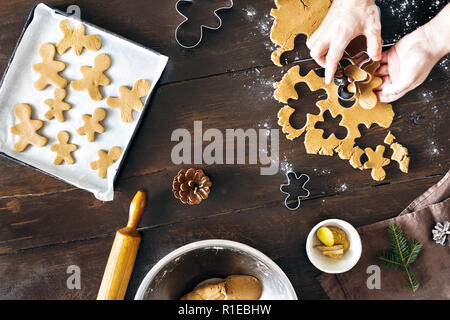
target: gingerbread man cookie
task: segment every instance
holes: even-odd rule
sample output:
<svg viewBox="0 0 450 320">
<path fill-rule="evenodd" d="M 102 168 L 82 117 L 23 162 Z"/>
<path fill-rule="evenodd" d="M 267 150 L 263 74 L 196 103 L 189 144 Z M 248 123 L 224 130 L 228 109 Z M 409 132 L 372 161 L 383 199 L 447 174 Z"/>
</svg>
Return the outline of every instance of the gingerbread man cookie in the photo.
<svg viewBox="0 0 450 320">
<path fill-rule="evenodd" d="M 83 48 L 86 48 L 93 51 L 98 51 L 102 44 L 100 37 L 97 35 L 85 35 L 85 27 L 82 23 L 77 29 L 72 29 L 69 24 L 68 20 L 64 20 L 59 23 L 59 26 L 62 31 L 64 35 L 63 39 L 57 43 L 56 48 L 59 54 L 63 54 L 70 48 L 72 48 L 77 56 L 81 55 Z"/>
<path fill-rule="evenodd" d="M 135 110 L 139 112 L 143 109 L 144 105 L 141 100 L 142 97 L 146 97 L 149 92 L 150 88 L 150 82 L 144 79 L 140 79 L 134 83 L 132 90 L 130 90 L 124 86 L 120 86 L 119 91 L 120 97 L 108 97 L 106 101 L 107 105 L 113 108 L 119 108 L 121 112 L 121 118 L 123 122 L 128 123 L 133 122 L 133 118 L 132 111 Z"/>
<path fill-rule="evenodd" d="M 59 72 L 63 71 L 66 67 L 65 63 L 58 61 L 54 60 L 56 52 L 55 46 L 50 43 L 45 43 L 39 47 L 39 54 L 42 59 L 42 63 L 35 64 L 31 67 L 33 71 L 40 74 L 40 76 L 38 80 L 34 82 L 34 86 L 36 90 L 40 91 L 44 90 L 47 86 L 52 85 L 57 88 L 62 89 L 67 86 L 67 80 L 60 76 Z"/>
<path fill-rule="evenodd" d="M 25 150 L 29 144 L 36 145 L 34 146 L 42 147 L 47 144 L 47 138 L 46 138 L 36 133 L 43 126 L 43 122 L 40 120 L 31 120 L 31 107 L 27 104 L 22 103 L 15 106 L 14 111 L 14 116 L 18 119 L 20 123 L 15 125 L 10 128 L 10 132 L 15 135 L 19 135 L 19 140 L 14 144 L 13 149 L 17 152 L 21 152 Z"/>
<path fill-rule="evenodd" d="M 119 159 L 122 153 L 122 151 L 119 147 L 115 146 L 110 149 L 107 154 L 104 150 L 99 150 L 97 154 L 98 154 L 99 159 L 90 163 L 90 167 L 94 170 L 98 170 L 97 176 L 101 178 L 105 178 L 108 169 L 115 161 Z"/>
<path fill-rule="evenodd" d="M 367 73 L 358 66 L 356 65 L 350 64 L 344 68 L 344 75 L 351 78 L 353 82 L 358 82 L 367 80 L 368 76 Z"/>
<path fill-rule="evenodd" d="M 103 100 L 103 97 L 99 90 L 99 86 L 106 86 L 110 84 L 110 79 L 103 73 L 111 66 L 111 60 L 107 54 L 100 54 L 95 57 L 93 67 L 86 66 L 82 66 L 80 69 L 83 75 L 83 79 L 71 81 L 71 88 L 77 91 L 87 90 L 91 99 L 95 101 Z"/>
<path fill-rule="evenodd" d="M 367 74 L 367 79 L 363 81 L 357 82 L 352 82 L 348 87 L 349 92 L 356 93 L 358 96 L 358 100 L 361 106 L 365 109 L 371 109 L 375 107 L 378 103 L 378 99 L 375 93 L 374 94 L 374 89 L 378 87 L 382 84 L 382 79 L 374 75 L 375 71 L 380 67 L 380 63 L 376 61 L 372 61 L 362 68 Z M 353 74 L 346 73 L 346 75 L 353 77 Z"/>
<path fill-rule="evenodd" d="M 60 165 L 63 161 L 68 164 L 72 164 L 75 162 L 71 154 L 73 152 L 78 149 L 78 146 L 74 144 L 69 144 L 70 135 L 68 132 L 64 131 L 60 131 L 57 136 L 57 138 L 59 142 L 59 144 L 51 145 L 50 150 L 57 153 L 57 155 L 55 158 L 53 163 L 56 165 Z"/>
<path fill-rule="evenodd" d="M 58 122 L 64 122 L 65 120 L 63 112 L 71 109 L 71 105 L 70 104 L 63 101 L 66 96 L 66 90 L 62 89 L 55 89 L 54 92 L 54 99 L 47 99 L 43 102 L 50 108 L 44 116 L 47 120 L 52 120 L 50 119 L 56 118 Z"/>
<path fill-rule="evenodd" d="M 104 127 L 100 123 L 100 121 L 104 120 L 106 116 L 106 113 L 104 109 L 99 107 L 94 110 L 92 116 L 85 114 L 82 117 L 84 124 L 82 127 L 78 128 L 77 133 L 80 135 L 87 135 L 88 142 L 94 142 L 95 138 L 95 133 L 104 133 Z"/>
<path fill-rule="evenodd" d="M 381 181 L 385 179 L 386 173 L 383 167 L 388 165 L 391 161 L 388 159 L 383 157 L 384 151 L 385 151 L 385 147 L 381 145 L 378 145 L 375 151 L 369 147 L 364 150 L 366 155 L 368 159 L 364 164 L 364 169 L 372 169 L 371 174 L 372 178 L 377 181 Z"/>
</svg>

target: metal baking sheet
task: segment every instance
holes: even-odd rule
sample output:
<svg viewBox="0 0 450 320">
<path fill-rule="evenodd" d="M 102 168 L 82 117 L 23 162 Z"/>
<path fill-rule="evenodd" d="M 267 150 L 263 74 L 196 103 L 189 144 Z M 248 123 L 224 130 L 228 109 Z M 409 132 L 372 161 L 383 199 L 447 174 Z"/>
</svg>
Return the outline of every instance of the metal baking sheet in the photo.
<svg viewBox="0 0 450 320">
<path fill-rule="evenodd" d="M 69 81 L 82 78 L 79 68 L 84 65 L 91 66 L 96 55 L 104 52 L 110 56 L 112 63 L 110 68 L 104 73 L 111 79 L 111 85 L 100 88 L 104 99 L 100 101 L 91 100 L 86 91 L 75 91 L 66 86 L 67 95 L 65 101 L 72 105 L 72 109 L 65 112 L 66 122 L 59 123 L 55 119 L 45 120 L 44 115 L 48 109 L 43 100 L 53 97 L 54 88 L 50 86 L 42 91 L 35 90 L 32 83 L 40 76 L 31 70 L 32 65 L 42 61 L 37 51 L 42 43 L 49 42 L 55 44 L 63 37 L 58 25 L 61 20 L 67 19 L 72 27 L 76 27 L 81 22 L 43 4 L 38 4 L 31 13 L 16 47 L 0 84 L 0 151 L 2 155 L 93 193 L 97 199 L 105 201 L 113 200 L 114 190 L 113 186 L 115 178 L 124 160 L 130 144 L 148 105 L 151 94 L 167 63 L 168 58 L 151 50 L 91 24 L 82 22 L 86 27 L 86 34 L 98 34 L 102 40 L 102 48 L 96 52 L 84 49 L 82 55 L 77 57 L 71 49 L 62 55 L 56 55 L 55 59 L 66 63 L 66 69 L 60 74 Z M 18 137 L 10 134 L 10 127 L 17 123 L 12 110 L 19 103 L 28 103 L 32 108 L 32 118 L 43 120 L 45 126 L 38 132 L 48 138 L 48 144 L 41 148 L 30 146 L 23 152 L 19 153 L 12 149 Z M 120 110 L 111 108 L 106 105 L 106 97 L 118 95 L 119 86 L 131 87 L 137 79 L 145 79 L 150 81 L 151 89 L 144 102 L 145 106 L 142 112 L 133 112 L 134 121 L 130 123 L 122 123 L 120 116 Z M 50 146 L 57 143 L 56 136 L 60 130 L 69 131 L 72 142 L 80 147 L 73 154 L 76 162 L 72 165 L 63 164 L 58 166 L 53 164 L 55 153 L 50 150 Z M 86 136 L 79 136 L 75 131 L 84 124 L 81 118 L 82 114 L 91 114 L 96 107 L 105 108 L 107 115 L 102 122 L 105 128 L 105 133 L 96 136 L 95 142 L 91 143 L 87 141 Z M 107 179 L 100 179 L 95 171 L 90 168 L 89 163 L 97 159 L 97 150 L 108 150 L 113 146 L 119 146 L 123 152 L 121 157 L 108 170 Z"/>
</svg>

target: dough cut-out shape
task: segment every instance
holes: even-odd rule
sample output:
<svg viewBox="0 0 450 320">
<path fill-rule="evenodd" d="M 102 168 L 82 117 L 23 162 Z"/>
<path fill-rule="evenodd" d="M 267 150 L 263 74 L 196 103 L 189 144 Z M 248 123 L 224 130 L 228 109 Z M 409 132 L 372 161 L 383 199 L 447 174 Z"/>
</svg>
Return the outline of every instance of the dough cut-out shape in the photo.
<svg viewBox="0 0 450 320">
<path fill-rule="evenodd" d="M 10 128 L 10 132 L 14 135 L 18 135 L 19 137 L 18 141 L 14 144 L 13 149 L 17 152 L 21 152 L 25 150 L 29 144 L 39 147 L 44 147 L 47 143 L 47 138 L 38 134 L 37 132 L 43 125 L 43 121 L 39 120 L 35 120 L 31 119 L 32 111 L 31 107 L 27 104 L 22 103 L 15 106 L 14 111 L 14 115 L 20 122 Z"/>
<path fill-rule="evenodd" d="M 100 37 L 97 35 L 85 35 L 85 27 L 82 23 L 75 29 L 71 28 L 67 20 L 62 20 L 59 24 L 60 28 L 63 33 L 63 38 L 57 43 L 56 48 L 59 54 L 63 54 L 70 48 L 72 48 L 77 56 L 80 56 L 84 47 L 92 51 L 98 51 L 101 47 L 102 43 Z"/>
<path fill-rule="evenodd" d="M 56 50 L 54 45 L 50 43 L 45 43 L 40 46 L 39 50 L 39 54 L 42 59 L 42 63 L 35 64 L 32 66 L 32 70 L 41 76 L 33 83 L 35 90 L 42 91 L 50 85 L 54 86 L 55 88 L 64 89 L 67 85 L 68 81 L 58 74 L 66 68 L 65 63 L 60 61 L 54 60 L 56 54 Z"/>
<path fill-rule="evenodd" d="M 144 79 L 140 79 L 135 82 L 131 90 L 124 86 L 119 87 L 119 93 L 120 97 L 108 97 L 106 101 L 107 105 L 111 107 L 120 109 L 121 116 L 122 122 L 129 123 L 133 122 L 133 110 L 141 112 L 144 106 L 140 98 L 146 97 L 150 90 L 150 82 Z"/>
<path fill-rule="evenodd" d="M 90 167 L 94 170 L 98 170 L 97 174 L 101 179 L 105 178 L 108 169 L 115 161 L 119 159 L 122 153 L 122 151 L 119 147 L 115 146 L 110 149 L 107 154 L 104 150 L 99 150 L 97 154 L 99 159 L 90 163 Z"/>
<path fill-rule="evenodd" d="M 49 109 L 44 116 L 47 120 L 52 120 L 50 119 L 56 118 L 58 122 L 64 122 L 65 120 L 64 114 L 63 112 L 71 109 L 71 105 L 68 103 L 63 101 L 66 96 L 66 90 L 64 89 L 55 89 L 54 92 L 54 99 L 47 99 L 43 102 L 49 107 Z"/>
<path fill-rule="evenodd" d="M 383 156 L 384 151 L 377 147 L 375 151 L 370 148 L 362 149 L 354 143 L 361 135 L 358 126 L 362 124 L 369 129 L 374 123 L 386 129 L 391 126 L 394 116 L 392 105 L 379 102 L 373 90 L 381 84 L 381 79 L 373 75 L 379 66 L 379 62 L 371 62 L 369 58 L 363 61 L 357 56 L 366 40 L 351 49 L 353 56 L 347 55 L 343 58 L 351 63 L 344 68 L 344 75 L 352 79 L 346 90 L 353 88 L 354 95 L 351 100 L 353 104 L 345 107 L 340 104 L 338 93 L 339 86 L 333 82 L 326 84 L 323 77 L 318 76 L 314 69 L 304 76 L 302 76 L 298 65 L 291 68 L 286 72 L 280 81 L 274 84 L 274 98 L 284 104 L 278 112 L 278 123 L 289 140 L 296 139 L 305 133 L 304 143 L 307 153 L 326 155 L 333 155 L 335 151 L 341 159 L 348 160 L 352 167 L 358 169 L 372 169 L 372 179 L 381 180 L 385 178 L 384 166 L 391 162 Z M 309 37 L 320 25 L 328 11 L 331 1 L 325 0 L 276 0 L 277 9 L 272 9 L 271 14 L 275 19 L 271 31 L 271 39 L 279 48 L 272 55 L 272 61 L 277 65 L 281 65 L 280 57 L 283 52 L 294 49 L 294 38 L 301 33 L 305 34 Z M 316 102 L 318 113 L 306 113 L 305 125 L 301 128 L 296 128 L 291 125 L 290 118 L 294 112 L 302 112 L 287 105 L 289 99 L 298 100 L 299 98 L 295 85 L 301 82 L 306 83 L 311 91 L 325 90 L 327 97 Z M 324 122 L 324 112 L 329 111 L 332 117 L 343 116 L 339 124 L 347 129 L 347 136 L 340 140 L 332 133 L 327 139 L 323 138 L 323 130 L 315 128 L 316 122 Z M 370 160 L 363 164 L 361 160 L 363 155 L 369 157 L 366 152 L 370 153 Z M 402 159 L 405 166 L 409 160 L 398 155 L 398 159 Z"/>
<path fill-rule="evenodd" d="M 368 80 L 368 75 L 365 71 L 361 69 L 359 65 L 353 64 L 355 62 L 350 58 L 343 59 L 349 61 L 351 64 L 345 67 L 344 68 L 342 74 L 342 79 L 339 79 L 339 77 L 335 76 L 335 81 L 338 80 L 337 85 L 339 85 L 338 92 L 338 96 L 345 101 L 355 101 L 357 94 L 353 91 L 348 89 L 350 87 L 354 88 L 357 83 Z"/>
<path fill-rule="evenodd" d="M 270 15 L 275 19 L 271 29 L 270 39 L 278 48 L 272 53 L 271 58 L 275 65 L 281 66 L 280 58 L 283 53 L 294 49 L 295 38 L 300 34 L 304 34 L 308 37 L 312 35 L 320 25 L 322 21 L 325 17 L 331 4 L 331 0 L 275 0 L 276 9 L 271 10 Z"/>
<path fill-rule="evenodd" d="M 392 122 L 394 114 L 391 105 L 383 103 L 377 103 L 376 107 L 370 110 L 362 109 L 357 98 L 353 105 L 347 108 L 340 105 L 337 93 L 337 87 L 334 83 L 326 84 L 323 77 L 318 76 L 312 69 L 306 76 L 300 76 L 300 68 L 298 65 L 291 68 L 283 77 L 281 81 L 274 84 L 275 90 L 274 96 L 276 100 L 285 103 L 290 99 L 299 99 L 298 95 L 295 89 L 295 85 L 304 81 L 313 92 L 323 88 L 327 94 L 327 98 L 317 102 L 316 105 L 319 109 L 319 114 L 306 114 L 306 125 L 302 128 L 293 130 L 299 130 L 296 135 L 299 136 L 305 131 L 312 130 L 318 121 L 324 121 L 323 114 L 327 109 L 334 118 L 341 114 L 342 118 L 340 125 L 346 127 L 348 133 L 347 137 L 341 140 L 355 139 L 360 137 L 360 133 L 358 127 L 359 124 L 363 124 L 368 128 L 375 123 L 386 128 L 390 126 Z M 294 111 L 292 107 L 284 106 L 279 113 L 279 123 L 288 127 L 288 119 Z M 346 149 L 341 151 L 350 158 L 349 151 L 353 148 L 353 145 Z"/>
<path fill-rule="evenodd" d="M 362 69 L 358 66 L 351 64 L 344 68 L 344 74 L 347 76 L 352 78 L 353 82 L 358 82 L 368 80 L 368 76 L 367 72 Z"/>
<path fill-rule="evenodd" d="M 87 139 L 90 143 L 95 141 L 95 133 L 102 134 L 105 130 L 103 126 L 100 122 L 105 119 L 106 113 L 104 109 L 99 107 L 94 110 L 92 116 L 87 114 L 82 115 L 82 120 L 84 121 L 84 125 L 76 130 L 79 135 L 87 135 Z"/>
<path fill-rule="evenodd" d="M 400 144 L 396 142 L 390 145 L 390 147 L 393 151 L 393 153 L 391 157 L 392 160 L 396 161 L 399 165 L 400 170 L 405 173 L 408 173 L 410 158 L 408 155 L 408 149 L 404 147 Z"/>
<path fill-rule="evenodd" d="M 380 67 L 380 62 L 373 61 L 362 67 L 364 71 L 366 71 L 368 78 L 366 81 L 356 81 L 351 83 L 348 87 L 349 92 L 355 93 L 358 96 L 360 105 L 366 109 L 370 109 L 374 108 L 378 101 L 377 97 L 373 90 L 378 87 L 382 84 L 382 78 L 374 76 L 375 71 Z M 346 75 L 352 77 L 356 75 L 356 69 L 352 69 L 353 73 L 348 70 Z"/>
<path fill-rule="evenodd" d="M 386 173 L 383 167 L 388 165 L 391 161 L 383 156 L 385 149 L 385 147 L 381 145 L 378 145 L 375 150 L 369 147 L 365 149 L 365 153 L 368 159 L 364 164 L 364 169 L 372 169 L 371 174 L 372 178 L 377 181 L 385 180 Z"/>
<path fill-rule="evenodd" d="M 103 97 L 99 89 L 99 86 L 106 86 L 110 84 L 110 79 L 103 73 L 110 67 L 111 63 L 110 57 L 106 54 L 100 54 L 95 57 L 93 67 L 86 66 L 82 66 L 80 70 L 83 76 L 83 78 L 79 80 L 75 80 L 71 81 L 71 88 L 77 91 L 87 90 L 89 95 L 91 99 L 95 101 L 99 101 L 103 99 Z"/>
<path fill-rule="evenodd" d="M 339 102 L 339 98 L 337 94 L 337 85 L 333 83 L 326 84 L 323 77 L 318 76 L 313 69 L 305 76 L 300 75 L 300 66 L 294 66 L 284 75 L 281 81 L 274 84 L 275 89 L 274 96 L 280 102 L 287 103 L 289 99 L 299 99 L 298 95 L 295 89 L 295 85 L 301 82 L 305 82 L 311 91 L 316 91 L 323 88 L 326 92 L 328 98 L 317 101 L 316 105 L 319 110 L 318 114 L 306 114 L 306 122 L 303 128 L 293 128 L 289 121 L 290 116 L 294 113 L 295 109 L 287 105 L 281 108 L 278 114 L 278 123 L 282 128 L 282 132 L 286 133 L 288 139 L 292 140 L 300 136 L 305 132 L 305 148 L 308 153 L 332 156 L 334 152 L 338 153 L 341 159 L 351 160 L 351 166 L 361 169 L 363 168 L 360 159 L 363 153 L 361 148 L 355 148 L 355 140 L 361 136 L 358 125 L 363 124 L 369 129 L 374 123 L 386 128 L 390 126 L 393 120 L 394 114 L 391 104 L 379 103 L 372 109 L 363 109 L 359 103 L 359 99 L 357 97 L 352 106 L 347 108 L 342 106 Z M 344 139 L 339 139 L 333 134 L 326 139 L 323 138 L 323 130 L 315 128 L 316 123 L 324 120 L 323 114 L 328 110 L 334 119 L 339 115 L 343 117 L 339 124 L 347 129 L 347 135 Z"/>
<path fill-rule="evenodd" d="M 70 135 L 67 131 L 60 131 L 57 136 L 58 144 L 53 145 L 50 147 L 51 151 L 58 153 L 55 158 L 53 163 L 56 165 L 60 165 L 63 161 L 67 164 L 72 164 L 75 162 L 71 154 L 73 152 L 78 149 L 77 145 L 69 143 Z"/>
</svg>

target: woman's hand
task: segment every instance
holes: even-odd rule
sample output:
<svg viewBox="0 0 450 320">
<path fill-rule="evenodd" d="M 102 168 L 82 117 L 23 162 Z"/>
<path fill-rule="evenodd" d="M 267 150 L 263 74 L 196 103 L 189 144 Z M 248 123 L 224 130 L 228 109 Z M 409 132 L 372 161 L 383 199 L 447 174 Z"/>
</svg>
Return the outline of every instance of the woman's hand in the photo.
<svg viewBox="0 0 450 320">
<path fill-rule="evenodd" d="M 379 61 L 381 58 L 381 51 L 382 47 L 380 17 L 379 11 L 373 0 L 334 0 L 327 15 L 318 29 L 309 38 L 306 43 L 310 51 L 311 57 L 321 66 L 325 68 L 325 80 L 328 85 L 331 82 L 337 69 L 337 65 L 350 41 L 363 34 L 367 40 L 367 51 L 372 60 Z"/>
<path fill-rule="evenodd" d="M 422 84 L 429 74 L 433 67 L 443 56 L 449 52 L 450 41 L 449 34 L 450 5 L 447 5 L 438 16 L 425 25 L 404 37 L 387 51 L 383 52 L 381 61 L 381 65 L 376 74 L 384 79 L 381 86 L 375 90 L 379 101 L 388 103 L 396 100 L 400 98 L 410 91 Z"/>
</svg>

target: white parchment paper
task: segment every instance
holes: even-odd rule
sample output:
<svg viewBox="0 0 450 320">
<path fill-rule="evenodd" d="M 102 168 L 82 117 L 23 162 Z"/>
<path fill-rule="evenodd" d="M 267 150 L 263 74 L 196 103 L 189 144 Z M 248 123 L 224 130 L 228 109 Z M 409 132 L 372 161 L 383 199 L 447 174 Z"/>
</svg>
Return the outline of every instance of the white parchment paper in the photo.
<svg viewBox="0 0 450 320">
<path fill-rule="evenodd" d="M 145 112 L 133 112 L 134 121 L 130 123 L 122 123 L 120 116 L 120 110 L 111 108 L 106 105 L 106 98 L 110 96 L 119 97 L 118 88 L 123 85 L 131 88 L 136 80 L 145 79 L 151 82 L 151 90 L 144 102 L 146 106 L 154 87 L 166 65 L 168 58 L 164 56 L 94 27 L 86 25 L 86 34 L 96 34 L 101 37 L 102 47 L 96 53 L 85 48 L 80 56 L 76 56 L 72 49 L 61 55 L 56 55 L 55 59 L 66 63 L 66 69 L 59 74 L 69 81 L 81 79 L 80 67 L 84 65 L 92 66 L 95 56 L 101 53 L 107 53 L 111 59 L 111 67 L 104 73 L 111 79 L 111 84 L 100 89 L 104 99 L 100 101 L 92 101 L 86 91 L 76 91 L 66 86 L 67 95 L 65 101 L 72 105 L 72 109 L 64 112 L 66 121 L 61 123 L 54 119 L 47 121 L 44 116 L 48 109 L 43 100 L 53 97 L 54 88 L 50 86 L 42 91 L 35 90 L 32 83 L 40 77 L 32 71 L 32 65 L 42 61 L 38 53 L 39 46 L 46 42 L 56 44 L 63 36 L 59 26 L 61 20 L 67 19 L 72 27 L 78 26 L 80 22 L 62 15 L 43 4 L 39 4 L 36 8 L 31 22 L 24 34 L 0 89 L 0 151 L 14 158 L 44 171 L 78 187 L 92 192 L 97 199 L 108 201 L 113 200 L 113 182 L 140 119 Z M 12 149 L 18 138 L 10 133 L 10 127 L 17 123 L 13 113 L 14 107 L 20 103 L 28 103 L 32 109 L 32 118 L 44 120 L 44 127 L 37 132 L 48 138 L 48 144 L 41 148 L 30 145 L 24 152 L 18 153 Z M 79 136 L 75 131 L 83 125 L 82 114 L 91 114 L 97 106 L 106 109 L 106 118 L 102 122 L 106 132 L 96 135 L 95 143 L 88 142 L 86 136 Z M 56 138 L 57 133 L 63 129 L 71 134 L 70 142 L 80 147 L 72 154 L 75 160 L 74 165 L 54 165 L 53 161 L 56 154 L 50 150 L 50 146 L 58 142 Z M 97 152 L 100 148 L 106 151 L 115 145 L 122 149 L 122 157 L 109 168 L 106 179 L 99 178 L 96 171 L 90 168 L 89 163 L 98 159 Z"/>
</svg>

